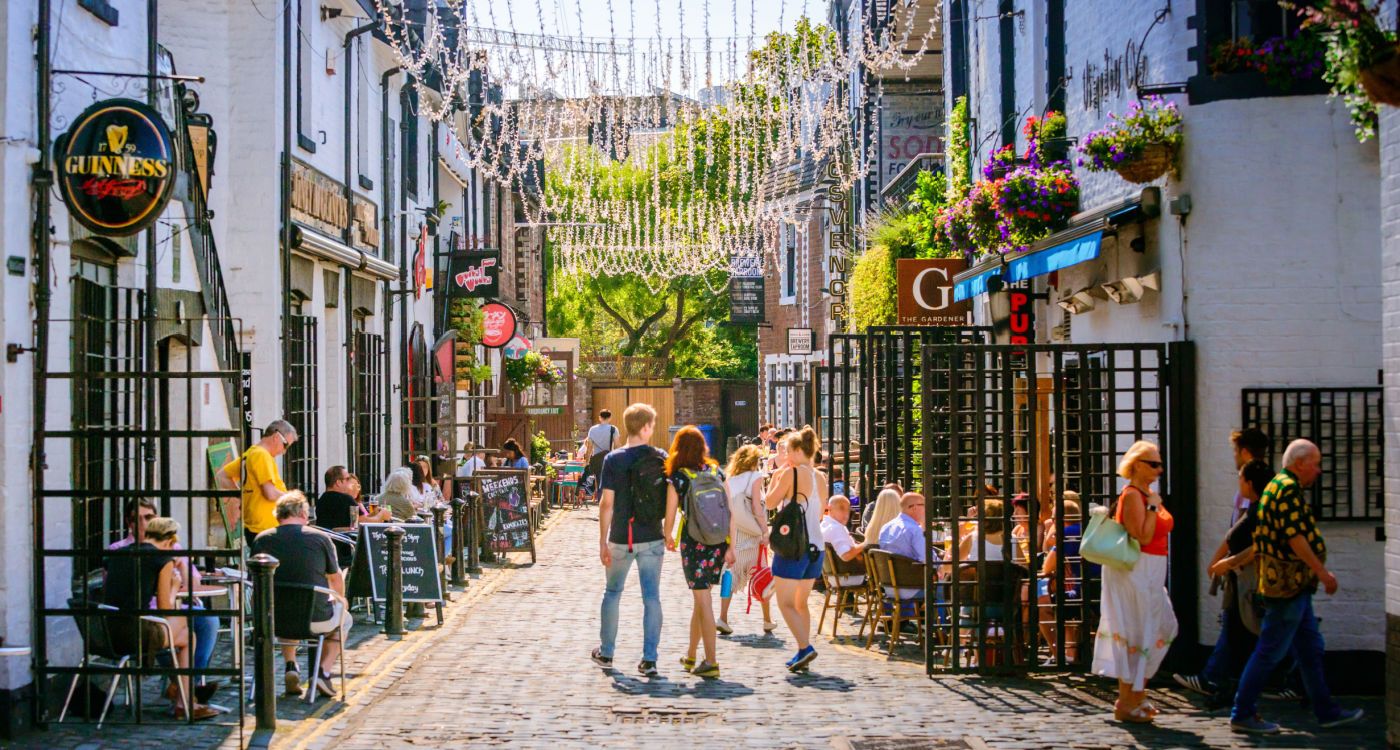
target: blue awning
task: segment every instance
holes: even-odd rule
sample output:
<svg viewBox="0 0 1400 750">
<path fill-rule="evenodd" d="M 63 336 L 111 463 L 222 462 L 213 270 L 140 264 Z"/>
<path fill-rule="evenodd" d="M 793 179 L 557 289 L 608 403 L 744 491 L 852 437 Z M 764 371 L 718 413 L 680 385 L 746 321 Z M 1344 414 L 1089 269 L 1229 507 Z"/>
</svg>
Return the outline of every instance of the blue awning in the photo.
<svg viewBox="0 0 1400 750">
<path fill-rule="evenodd" d="M 1076 236 L 1058 243 L 1011 258 L 1001 258 L 1002 262 L 985 269 L 976 269 L 964 278 L 956 279 L 954 287 L 954 302 L 963 301 L 986 293 L 988 281 L 995 276 L 1000 276 L 1005 283 L 1017 283 L 1095 259 L 1099 256 L 1104 231 L 1100 228 L 1088 233 L 1075 232 Z"/>
</svg>

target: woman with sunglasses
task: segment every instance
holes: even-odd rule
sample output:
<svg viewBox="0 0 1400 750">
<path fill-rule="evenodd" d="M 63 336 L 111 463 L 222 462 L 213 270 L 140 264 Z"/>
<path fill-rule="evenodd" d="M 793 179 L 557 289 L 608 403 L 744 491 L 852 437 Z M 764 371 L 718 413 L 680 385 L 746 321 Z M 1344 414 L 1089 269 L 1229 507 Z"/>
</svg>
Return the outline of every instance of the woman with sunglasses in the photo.
<svg viewBox="0 0 1400 750">
<path fill-rule="evenodd" d="M 1163 474 L 1163 462 L 1157 445 L 1147 441 L 1138 441 L 1129 448 L 1118 465 L 1118 475 L 1128 480 L 1112 509 L 1114 517 L 1140 545 L 1142 553 L 1130 572 L 1114 566 L 1103 566 L 1100 624 L 1096 636 L 1092 668 L 1095 674 L 1117 678 L 1119 691 L 1114 714 L 1118 721 L 1150 724 L 1159 710 L 1145 699 L 1145 684 L 1156 672 L 1177 632 L 1177 621 L 1164 583 L 1167 569 L 1168 537 L 1174 524 L 1172 516 L 1162 505 L 1162 497 L 1150 488 Z"/>
</svg>

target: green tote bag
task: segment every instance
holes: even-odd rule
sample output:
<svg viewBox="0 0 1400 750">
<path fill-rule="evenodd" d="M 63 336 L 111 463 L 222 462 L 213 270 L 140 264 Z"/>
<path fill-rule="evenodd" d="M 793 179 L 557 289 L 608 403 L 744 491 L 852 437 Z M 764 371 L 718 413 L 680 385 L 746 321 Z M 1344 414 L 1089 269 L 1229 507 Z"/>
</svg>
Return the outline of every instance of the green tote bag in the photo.
<svg viewBox="0 0 1400 750">
<path fill-rule="evenodd" d="M 1122 524 L 1109 517 L 1108 508 L 1100 505 L 1092 505 L 1090 511 L 1090 520 L 1081 540 L 1080 553 L 1085 560 L 1104 566 L 1111 566 L 1131 572 L 1141 554 L 1139 542 L 1130 536 Z"/>
</svg>

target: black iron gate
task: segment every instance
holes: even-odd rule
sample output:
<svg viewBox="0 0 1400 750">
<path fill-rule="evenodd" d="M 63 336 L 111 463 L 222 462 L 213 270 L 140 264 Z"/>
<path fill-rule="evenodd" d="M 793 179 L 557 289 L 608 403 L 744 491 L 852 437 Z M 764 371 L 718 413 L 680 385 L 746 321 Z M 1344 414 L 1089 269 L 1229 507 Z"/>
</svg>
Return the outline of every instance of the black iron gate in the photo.
<svg viewBox="0 0 1400 750">
<path fill-rule="evenodd" d="M 822 439 L 846 478 L 846 490 L 868 505 L 888 481 L 926 496 L 928 559 L 940 561 L 925 568 L 927 615 L 923 636 L 928 672 L 1086 667 L 1098 610 L 1098 572 L 1077 557 L 1078 542 L 1090 505 L 1108 505 L 1122 485 L 1115 473 L 1119 456 L 1137 438 L 1158 442 L 1168 467 L 1160 489 L 1184 533 L 1174 536 L 1169 579 L 1183 580 L 1191 595 L 1177 598 L 1178 618 L 1182 633 L 1195 633 L 1195 490 L 1193 349 L 1189 343 L 1101 345 L 991 345 L 985 328 L 887 328 L 830 337 L 831 362 L 816 372 Z M 1047 566 L 1044 550 L 1052 532 L 1064 553 Z M 997 549 L 985 552 L 989 532 Z"/>
<path fill-rule="evenodd" d="M 354 333 L 352 354 L 353 368 L 353 383 L 351 408 L 353 473 L 358 476 L 366 493 L 373 494 L 379 491 L 385 475 L 385 435 L 388 416 L 384 402 L 384 380 L 387 354 L 383 336 L 358 330 Z"/>
<path fill-rule="evenodd" d="M 168 608 L 152 608 L 143 600 L 128 604 L 113 600 L 108 589 L 114 569 L 124 569 L 142 592 L 143 559 L 159 556 L 176 559 L 183 568 L 232 569 L 231 582 L 242 580 L 242 552 L 214 529 L 216 519 L 228 519 L 223 502 L 239 497 L 239 491 L 217 489 L 210 460 L 215 444 L 246 445 L 249 434 L 246 412 L 228 415 L 231 426 L 222 427 L 201 409 L 210 392 L 241 391 L 247 402 L 247 370 L 199 370 L 196 343 L 206 318 L 166 319 L 148 317 L 152 307 L 141 291 L 114 288 L 75 277 L 72 319 L 44 321 L 60 341 L 66 332 L 71 343 L 71 370 L 43 370 L 35 385 L 55 404 L 70 396 L 74 410 L 51 409 L 37 416 L 34 452 L 34 676 L 41 698 L 36 701 L 36 722 L 43 725 L 56 714 L 95 720 L 104 709 L 100 696 L 126 692 L 123 711 L 109 710 L 107 721 L 146 721 L 146 707 L 159 699 L 159 689 L 145 677 L 212 677 L 232 683 L 242 716 L 243 681 L 242 642 L 244 611 L 234 582 L 225 598 L 203 598 L 203 609 L 193 609 L 193 576 L 182 576 L 182 590 Z M 176 617 L 225 618 L 228 634 L 207 668 L 179 667 L 139 634 L 142 628 L 164 629 Z M 142 503 L 154 504 L 154 514 L 176 518 L 181 549 L 160 551 L 125 542 L 129 520 L 139 517 Z M 46 699 L 55 679 L 67 699 L 56 712 Z M 71 521 L 71 538 L 56 533 Z M 210 321 L 214 325 L 238 326 L 238 321 Z"/>
</svg>

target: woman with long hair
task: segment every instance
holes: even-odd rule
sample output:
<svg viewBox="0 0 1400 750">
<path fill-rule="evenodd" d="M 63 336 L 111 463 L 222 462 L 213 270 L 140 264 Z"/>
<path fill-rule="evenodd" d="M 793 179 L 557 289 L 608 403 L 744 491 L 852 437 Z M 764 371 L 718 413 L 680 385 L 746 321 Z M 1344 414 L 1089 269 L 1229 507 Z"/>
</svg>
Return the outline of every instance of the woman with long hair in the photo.
<svg viewBox="0 0 1400 750">
<path fill-rule="evenodd" d="M 1118 465 L 1118 475 L 1129 481 L 1115 503 L 1114 517 L 1141 546 L 1141 554 L 1130 572 L 1108 564 L 1102 570 L 1101 618 L 1095 641 L 1092 668 L 1095 674 L 1117 678 L 1119 691 L 1114 713 L 1116 720 L 1135 723 L 1150 723 L 1159 710 L 1145 699 L 1145 684 L 1156 672 L 1179 628 L 1164 584 L 1167 567 L 1168 538 L 1174 522 L 1170 513 L 1162 506 L 1163 500 L 1150 486 L 1163 474 L 1164 465 L 1157 445 L 1147 441 L 1137 441 L 1128 449 Z"/>
<path fill-rule="evenodd" d="M 877 541 L 879 536 L 880 529 L 888 522 L 901 514 L 901 493 L 894 489 L 887 488 L 881 490 L 866 521 L 864 529 L 864 535 L 868 540 Z"/>
<path fill-rule="evenodd" d="M 817 435 L 810 425 L 785 437 L 788 467 L 777 473 L 765 496 L 766 508 L 780 511 L 791 502 L 802 506 L 808 541 L 808 551 L 796 558 L 788 558 L 775 552 L 772 565 L 776 595 L 780 610 L 798 645 L 797 653 L 787 662 L 788 670 L 795 672 L 805 670 L 817 655 L 810 643 L 810 621 L 809 598 L 814 584 L 821 572 L 822 558 L 820 520 L 826 513 L 827 485 L 811 464 L 817 450 Z"/>
<path fill-rule="evenodd" d="M 509 438 L 503 444 L 505 467 L 515 469 L 529 469 L 529 461 L 519 443 L 513 438 Z"/>
<path fill-rule="evenodd" d="M 690 635 L 687 653 L 681 660 L 682 666 L 694 675 L 706 678 L 718 678 L 720 674 L 716 656 L 717 630 L 710 588 L 720 583 L 724 566 L 734 564 L 734 554 L 727 542 L 709 546 L 693 538 L 688 531 L 683 531 L 678 541 L 686 583 L 692 592 L 694 603 L 690 624 Z M 668 506 L 685 508 L 684 501 L 692 482 L 703 472 L 719 472 L 716 462 L 709 457 L 703 434 L 695 426 L 684 426 L 674 437 L 666 463 Z M 703 639 L 705 659 L 696 663 L 697 647 Z M 736 534 L 731 514 L 729 536 L 732 540 Z"/>
<path fill-rule="evenodd" d="M 757 445 L 748 445 L 740 448 L 731 456 L 726 472 L 731 514 L 735 533 L 730 538 L 734 561 L 730 568 L 732 575 L 731 595 L 721 597 L 721 612 L 717 625 L 718 631 L 726 635 L 733 630 L 727 623 L 733 590 L 743 591 L 747 586 L 751 574 L 758 563 L 760 551 L 765 542 L 768 531 L 766 514 L 762 506 L 763 473 L 759 470 L 765 452 Z M 770 601 L 763 597 L 760 602 L 762 608 L 764 633 L 770 633 L 776 629 L 776 623 L 771 620 Z"/>
</svg>

